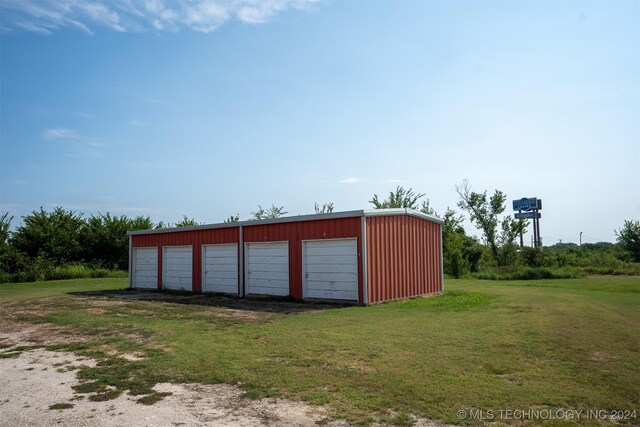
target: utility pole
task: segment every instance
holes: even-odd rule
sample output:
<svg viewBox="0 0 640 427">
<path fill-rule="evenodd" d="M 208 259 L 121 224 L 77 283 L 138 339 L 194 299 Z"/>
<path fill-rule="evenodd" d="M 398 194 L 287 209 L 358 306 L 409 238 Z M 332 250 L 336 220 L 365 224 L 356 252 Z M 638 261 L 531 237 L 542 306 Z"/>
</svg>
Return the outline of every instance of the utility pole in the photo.
<svg viewBox="0 0 640 427">
<path fill-rule="evenodd" d="M 579 242 L 580 242 L 579 246 L 581 246 L 582 242 L 582 236 L 583 232 L 581 230 L 580 235 L 580 237 Z"/>
<path fill-rule="evenodd" d="M 536 248 L 538 247 L 538 235 L 536 219 L 534 217 L 532 221 L 533 225 L 533 247 Z"/>
</svg>

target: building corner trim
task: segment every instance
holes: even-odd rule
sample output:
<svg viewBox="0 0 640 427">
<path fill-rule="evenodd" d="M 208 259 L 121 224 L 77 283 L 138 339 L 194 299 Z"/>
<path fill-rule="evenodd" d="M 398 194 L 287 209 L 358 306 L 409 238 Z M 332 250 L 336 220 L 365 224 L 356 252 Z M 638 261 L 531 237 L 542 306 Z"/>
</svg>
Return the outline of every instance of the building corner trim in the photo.
<svg viewBox="0 0 640 427">
<path fill-rule="evenodd" d="M 130 289 L 132 288 L 133 284 L 133 277 L 132 266 L 133 258 L 132 237 L 133 236 L 129 235 L 129 247 L 128 278 L 128 284 Z"/>
<path fill-rule="evenodd" d="M 362 292 L 363 300 L 363 305 L 369 305 L 368 290 L 367 261 L 367 255 L 366 224 L 367 217 L 364 214 L 361 218 L 362 229 L 361 234 L 362 256 L 362 280 L 363 294 Z"/>
<path fill-rule="evenodd" d="M 238 297 L 245 298 L 244 276 L 245 263 L 244 256 L 244 244 L 243 227 L 239 225 L 239 231 L 238 248 L 239 252 L 238 257 L 239 270 L 238 281 Z"/>
<path fill-rule="evenodd" d="M 443 229 L 442 224 L 439 225 L 440 231 L 440 258 L 441 278 L 441 292 L 444 292 L 444 278 L 443 257 Z"/>
</svg>

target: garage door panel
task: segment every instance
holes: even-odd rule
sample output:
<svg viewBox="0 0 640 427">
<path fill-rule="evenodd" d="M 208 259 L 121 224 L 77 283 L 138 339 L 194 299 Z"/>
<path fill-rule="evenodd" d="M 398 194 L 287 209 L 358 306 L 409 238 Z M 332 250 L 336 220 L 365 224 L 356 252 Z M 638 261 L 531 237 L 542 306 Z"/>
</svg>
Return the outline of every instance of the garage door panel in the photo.
<svg viewBox="0 0 640 427">
<path fill-rule="evenodd" d="M 288 242 L 275 242 L 271 243 L 256 242 L 247 244 L 246 257 L 247 257 L 246 268 L 247 294 L 276 295 L 282 296 L 289 295 L 289 267 Z"/>
<path fill-rule="evenodd" d="M 181 264 L 174 264 L 170 267 L 172 272 L 181 272 L 186 274 L 191 275 L 192 267 L 189 263 L 189 265 Z M 170 262 L 170 259 L 166 261 Z"/>
<path fill-rule="evenodd" d="M 358 301 L 358 293 L 357 291 L 323 290 L 308 290 L 306 298 L 331 299 L 339 300 L 354 301 Z"/>
<path fill-rule="evenodd" d="M 350 273 L 354 274 L 357 273 L 357 265 L 351 264 L 330 264 L 324 263 L 320 264 L 306 264 L 306 273 L 323 273 L 327 272 L 332 273 Z"/>
<path fill-rule="evenodd" d="M 328 241 L 308 241 L 304 242 L 303 268 L 305 273 L 303 278 L 304 298 L 314 298 L 358 301 L 358 272 L 357 239 L 337 239 Z"/>
<path fill-rule="evenodd" d="M 229 250 L 237 250 L 237 244 L 211 244 L 211 245 L 205 245 L 207 256 L 222 256 L 226 257 L 229 256 Z"/>
<path fill-rule="evenodd" d="M 251 252 L 257 256 L 276 256 L 281 257 L 283 253 L 283 246 L 287 242 L 250 242 Z"/>
<path fill-rule="evenodd" d="M 352 258 L 348 255 L 352 255 L 354 254 L 345 255 L 331 255 L 319 256 L 307 255 L 308 264 L 352 264 Z"/>
<path fill-rule="evenodd" d="M 224 279 L 233 279 L 237 281 L 238 274 L 237 270 L 229 271 L 222 271 L 218 270 L 208 271 L 205 270 L 205 273 L 206 279 L 213 279 L 217 280 Z M 209 280 L 204 281 L 209 283 Z"/>
<path fill-rule="evenodd" d="M 138 267 L 151 266 L 157 266 L 157 257 L 154 259 L 138 259 L 137 258 L 136 263 Z"/>
<path fill-rule="evenodd" d="M 233 293 L 237 293 L 238 284 L 237 281 L 237 277 L 215 277 L 217 278 L 211 278 L 216 280 L 211 280 L 209 284 L 217 286 L 228 287 L 233 287 L 234 289 Z"/>
<path fill-rule="evenodd" d="M 154 264 L 150 264 L 152 263 L 140 265 L 139 262 L 136 266 L 136 271 L 153 271 L 157 273 L 157 262 Z"/>
<path fill-rule="evenodd" d="M 264 264 L 268 265 L 281 264 L 283 261 L 283 255 L 279 256 L 271 255 L 267 256 L 257 255 L 252 253 L 251 256 L 252 257 L 251 262 L 253 264 Z"/>
<path fill-rule="evenodd" d="M 289 277 L 289 274 L 285 272 L 286 276 L 282 271 L 265 271 L 255 272 L 256 271 L 249 273 L 249 280 L 270 280 L 275 282 L 280 281 Z"/>
<path fill-rule="evenodd" d="M 191 277 L 187 277 L 175 275 L 167 275 L 166 278 L 165 282 L 165 286 L 169 287 L 169 285 L 173 287 L 174 286 L 178 286 L 178 288 L 182 287 L 187 288 L 191 288 L 191 284 L 192 282 Z"/>
<path fill-rule="evenodd" d="M 271 274 L 271 273 L 284 275 L 282 277 L 288 277 L 288 266 L 283 265 L 255 264 L 250 265 L 252 268 L 250 274 L 254 275 L 254 276 L 262 274 Z"/>
<path fill-rule="evenodd" d="M 284 296 L 289 296 L 289 288 L 286 289 L 281 286 L 280 283 L 275 283 L 267 281 L 257 281 L 251 283 L 251 294 L 263 295 Z"/>
<path fill-rule="evenodd" d="M 258 274 L 274 275 L 285 275 L 288 271 L 288 265 L 284 265 L 280 259 L 278 264 L 262 264 L 250 263 L 251 270 L 250 268 L 249 274 L 257 275 Z"/>
<path fill-rule="evenodd" d="M 213 245 L 203 245 L 203 265 L 204 269 L 203 276 L 204 291 L 233 294 L 238 295 L 238 248 L 237 244 L 217 244 Z"/>
<path fill-rule="evenodd" d="M 141 248 L 133 248 L 133 259 L 132 286 L 135 288 L 150 289 L 157 289 L 158 285 L 158 249 L 155 247 L 145 247 Z"/>
<path fill-rule="evenodd" d="M 193 282 L 192 265 L 192 259 L 193 251 L 191 246 L 168 246 L 163 248 L 163 284 L 166 289 L 177 290 L 184 290 L 191 291 Z"/>
<path fill-rule="evenodd" d="M 192 258 L 192 254 L 190 253 L 180 253 L 178 254 L 168 254 L 166 258 L 176 262 L 186 262 L 191 260 Z"/>
<path fill-rule="evenodd" d="M 136 273 L 136 277 L 140 279 L 148 279 L 153 278 L 156 282 L 155 282 L 157 287 L 157 284 L 157 271 L 137 271 Z"/>
<path fill-rule="evenodd" d="M 353 282 L 345 281 L 341 281 L 329 282 L 321 280 L 307 280 L 307 290 L 326 290 L 330 291 L 334 290 L 341 291 L 354 291 L 353 286 Z"/>
<path fill-rule="evenodd" d="M 323 281 L 328 283 L 335 282 L 348 282 L 350 283 L 357 282 L 357 273 L 328 273 L 330 272 L 322 273 L 311 273 L 307 272 L 306 277 L 308 282 L 318 281 L 322 282 Z"/>
<path fill-rule="evenodd" d="M 150 274 L 148 275 L 138 275 L 133 286 L 136 288 L 154 289 L 158 289 L 158 274 Z"/>
<path fill-rule="evenodd" d="M 308 255 L 315 256 L 320 256 L 343 255 L 348 255 L 352 254 L 353 250 L 351 247 L 338 246 L 334 245 L 330 245 L 318 247 L 314 247 L 312 246 L 308 248 Z"/>
</svg>

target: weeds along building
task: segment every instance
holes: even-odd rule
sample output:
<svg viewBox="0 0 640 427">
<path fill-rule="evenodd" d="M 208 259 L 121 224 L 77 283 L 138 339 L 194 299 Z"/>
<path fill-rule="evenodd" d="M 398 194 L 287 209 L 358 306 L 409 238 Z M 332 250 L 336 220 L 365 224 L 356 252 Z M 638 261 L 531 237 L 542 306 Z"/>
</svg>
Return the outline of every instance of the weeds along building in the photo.
<svg viewBox="0 0 640 427">
<path fill-rule="evenodd" d="M 409 209 L 381 209 L 377 210 L 362 210 L 271 219 L 130 232 L 129 281 L 130 288 L 182 290 L 198 293 L 223 293 L 242 297 L 251 295 L 270 296 L 288 296 L 294 299 L 324 299 L 366 304 L 441 292 L 443 287 L 441 219 Z"/>
</svg>

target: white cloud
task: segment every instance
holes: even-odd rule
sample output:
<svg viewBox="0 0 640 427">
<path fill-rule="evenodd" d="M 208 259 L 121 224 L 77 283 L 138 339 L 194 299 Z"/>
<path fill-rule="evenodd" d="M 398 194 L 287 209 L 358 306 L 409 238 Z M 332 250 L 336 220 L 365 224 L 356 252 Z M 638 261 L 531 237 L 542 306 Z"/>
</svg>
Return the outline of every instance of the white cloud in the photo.
<svg viewBox="0 0 640 427">
<path fill-rule="evenodd" d="M 74 130 L 63 128 L 54 128 L 52 129 L 48 129 L 43 132 L 43 137 L 47 139 L 73 139 L 77 137 L 76 133 Z"/>
<path fill-rule="evenodd" d="M 362 179 L 357 177 L 348 177 L 338 181 L 338 183 L 345 184 L 354 184 L 358 183 L 362 181 Z"/>
<path fill-rule="evenodd" d="M 154 30 L 159 31 L 175 31 L 184 28 L 207 33 L 232 20 L 253 24 L 265 23 L 277 13 L 291 9 L 301 10 L 320 0 L 121 0 L 117 1 L 103 0 L 1 0 L 0 5 L 0 33 L 8 33 L 18 31 L 26 31 L 50 35 L 57 29 L 68 27 L 80 29 L 89 34 L 93 34 L 91 27 L 100 26 L 121 32 Z"/>
<path fill-rule="evenodd" d="M 395 178 L 393 179 L 388 179 L 384 180 L 385 183 L 389 183 L 398 184 L 402 182 L 402 180 L 400 179 Z"/>
</svg>

